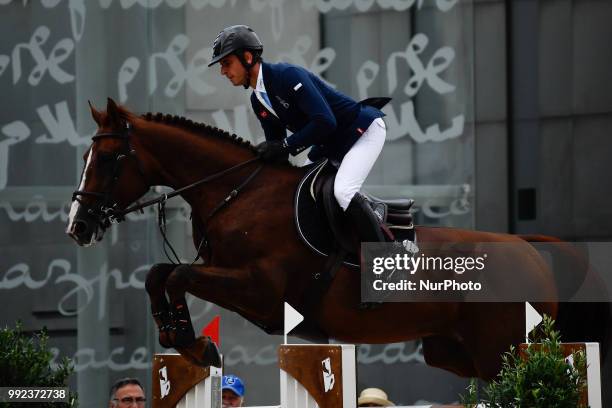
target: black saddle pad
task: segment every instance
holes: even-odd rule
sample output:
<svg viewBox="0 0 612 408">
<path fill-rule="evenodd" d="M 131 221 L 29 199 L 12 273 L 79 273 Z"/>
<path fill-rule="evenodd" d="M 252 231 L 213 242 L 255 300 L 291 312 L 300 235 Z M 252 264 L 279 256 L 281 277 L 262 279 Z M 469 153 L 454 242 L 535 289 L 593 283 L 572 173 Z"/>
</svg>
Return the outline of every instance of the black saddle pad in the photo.
<svg viewBox="0 0 612 408">
<path fill-rule="evenodd" d="M 315 196 L 314 185 L 315 179 L 324 172 L 324 168 L 327 164 L 326 160 L 309 166 L 306 174 L 298 186 L 295 197 L 295 201 L 294 212 L 296 225 L 300 239 L 310 248 L 315 252 L 323 256 L 328 256 L 333 250 L 335 246 L 335 236 L 329 224 L 323 208 L 317 205 L 317 197 Z M 343 263 L 350 266 L 358 267 L 359 263 L 356 255 L 350 255 Z"/>
<path fill-rule="evenodd" d="M 294 216 L 299 238 L 316 253 L 327 257 L 337 246 L 336 238 L 343 239 L 340 244 L 345 248 L 355 246 L 354 251 L 350 251 L 346 259 L 343 263 L 350 266 L 359 267 L 359 245 L 357 241 L 353 246 L 341 231 L 346 228 L 342 218 L 342 211 L 333 196 L 333 178 L 336 170 L 328 161 L 324 160 L 309 166 L 305 175 L 298 186 L 295 197 Z M 401 225 L 388 225 L 397 241 L 401 242 L 405 240 L 415 241 L 414 228 Z M 328 212 L 333 214 L 331 223 L 327 216 Z M 327 208 L 327 214 L 324 207 L 332 205 L 338 209 Z M 322 194 L 325 192 L 326 197 L 317 197 L 317 193 Z"/>
</svg>

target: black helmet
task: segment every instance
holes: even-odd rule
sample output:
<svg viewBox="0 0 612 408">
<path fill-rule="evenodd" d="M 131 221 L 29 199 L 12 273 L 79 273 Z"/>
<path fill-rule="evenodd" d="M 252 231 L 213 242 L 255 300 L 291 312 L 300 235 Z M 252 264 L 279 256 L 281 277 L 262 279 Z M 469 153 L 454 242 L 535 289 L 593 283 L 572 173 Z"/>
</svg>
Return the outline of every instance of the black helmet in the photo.
<svg viewBox="0 0 612 408">
<path fill-rule="evenodd" d="M 253 51 L 257 57 L 263 52 L 263 45 L 254 31 L 249 27 L 245 25 L 235 25 L 223 29 L 218 35 L 214 41 L 213 46 L 213 54 L 212 59 L 208 66 L 211 66 L 215 64 L 225 57 L 240 50 L 246 50 Z"/>
</svg>

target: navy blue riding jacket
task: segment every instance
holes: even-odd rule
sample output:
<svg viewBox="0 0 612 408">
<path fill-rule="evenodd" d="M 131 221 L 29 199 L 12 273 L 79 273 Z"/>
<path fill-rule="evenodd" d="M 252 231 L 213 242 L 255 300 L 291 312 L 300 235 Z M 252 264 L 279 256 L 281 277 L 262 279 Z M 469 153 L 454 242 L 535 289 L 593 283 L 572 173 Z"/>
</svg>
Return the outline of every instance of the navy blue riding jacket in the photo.
<svg viewBox="0 0 612 408">
<path fill-rule="evenodd" d="M 251 96 L 251 104 L 262 126 L 267 140 L 283 140 L 287 134 L 286 129 L 294 133 L 286 139 L 292 154 L 296 154 L 308 147 L 314 146 L 308 156 L 313 161 L 326 157 L 340 161 L 348 151 L 376 118 L 385 116 L 383 112 L 371 106 L 367 106 L 357 102 L 327 85 L 314 74 L 301 67 L 285 63 L 273 64 L 262 62 L 263 80 L 270 103 L 278 118 L 262 104 L 254 92 Z"/>
</svg>

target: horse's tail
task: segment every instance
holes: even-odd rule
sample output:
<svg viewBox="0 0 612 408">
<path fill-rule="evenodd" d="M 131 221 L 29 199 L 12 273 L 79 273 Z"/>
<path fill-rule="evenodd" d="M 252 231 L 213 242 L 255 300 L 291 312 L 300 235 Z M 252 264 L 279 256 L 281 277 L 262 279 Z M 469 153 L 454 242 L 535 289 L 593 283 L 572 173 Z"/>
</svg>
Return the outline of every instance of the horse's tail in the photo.
<svg viewBox="0 0 612 408">
<path fill-rule="evenodd" d="M 519 235 L 519 237 L 532 244 L 542 243 L 544 245 L 533 245 L 537 249 L 547 251 L 551 256 L 553 273 L 558 294 L 560 299 L 570 299 L 584 283 L 589 267 L 588 260 L 571 244 L 555 237 L 542 235 Z"/>
<path fill-rule="evenodd" d="M 581 287 L 596 295 L 599 300 L 610 298 L 598 273 L 590 265 L 587 258 L 574 246 L 557 238 L 543 235 L 520 235 L 521 238 L 531 243 L 547 243 L 546 250 L 551 252 L 555 277 L 560 299 L 556 324 L 564 342 L 583 342 L 590 341 L 599 342 L 603 360 L 610 345 L 610 328 L 612 324 L 609 302 L 565 302 L 564 299 L 570 299 Z"/>
</svg>

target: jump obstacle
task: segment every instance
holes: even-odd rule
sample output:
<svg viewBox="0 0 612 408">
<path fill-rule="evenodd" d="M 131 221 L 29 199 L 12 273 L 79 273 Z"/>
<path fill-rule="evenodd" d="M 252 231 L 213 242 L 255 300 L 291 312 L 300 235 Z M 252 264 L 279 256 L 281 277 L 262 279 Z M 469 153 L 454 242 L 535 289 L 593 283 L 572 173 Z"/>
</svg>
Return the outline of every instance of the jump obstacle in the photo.
<svg viewBox="0 0 612 408">
<path fill-rule="evenodd" d="M 256 407 L 250 408 L 355 408 L 357 399 L 356 394 L 356 351 L 354 345 L 283 344 L 278 347 L 278 359 L 280 371 L 280 406 Z M 222 369 L 214 367 L 204 368 L 193 365 L 178 354 L 155 354 L 153 362 L 152 408 L 221 408 L 221 389 Z M 592 408 L 601 408 L 601 387 L 598 343 L 567 343 L 562 345 L 566 356 L 577 350 L 584 350 L 587 358 L 587 388 L 582 399 Z M 522 349 L 528 345 L 520 345 Z M 424 408 L 434 406 L 420 406 Z"/>
<path fill-rule="evenodd" d="M 159 408 L 214 408 L 221 408 L 221 391 L 222 369 L 213 366 L 205 368 L 197 366 L 186 360 L 179 354 L 155 354 L 152 366 L 153 377 L 152 386 L 152 407 Z"/>
<path fill-rule="evenodd" d="M 278 349 L 278 359 L 280 371 L 281 405 L 273 408 L 314 408 L 335 407 L 356 408 L 356 356 L 355 345 L 281 345 Z M 216 367 L 204 368 L 193 365 L 178 354 L 156 354 L 153 359 L 152 408 L 221 408 L 221 386 L 222 370 Z"/>
</svg>

